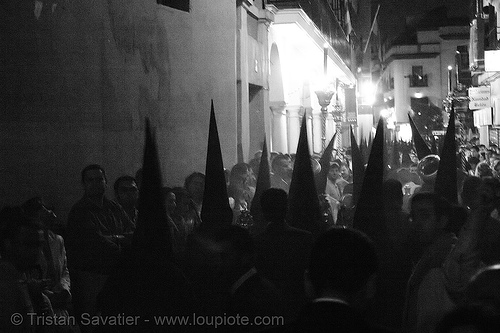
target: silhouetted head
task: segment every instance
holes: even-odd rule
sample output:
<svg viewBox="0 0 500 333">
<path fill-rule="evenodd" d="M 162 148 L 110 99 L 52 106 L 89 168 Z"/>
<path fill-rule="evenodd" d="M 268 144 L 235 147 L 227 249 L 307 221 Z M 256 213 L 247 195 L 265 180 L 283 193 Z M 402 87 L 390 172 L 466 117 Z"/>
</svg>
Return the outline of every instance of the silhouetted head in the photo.
<svg viewBox="0 0 500 333">
<path fill-rule="evenodd" d="M 25 215 L 29 218 L 35 220 L 42 223 L 44 227 L 49 228 L 53 227 L 56 222 L 57 217 L 54 212 L 45 205 L 43 199 L 37 196 L 30 199 L 25 202 L 21 207 Z"/>
<path fill-rule="evenodd" d="M 306 275 L 307 281 L 311 284 L 315 298 L 329 294 L 342 296 L 349 300 L 353 300 L 359 297 L 364 298 L 373 297 L 373 293 L 367 293 L 369 281 L 373 282 L 376 273 L 378 268 L 378 261 L 374 244 L 365 234 L 358 230 L 346 228 L 332 228 L 319 236 L 312 249 L 308 271 Z"/>
<path fill-rule="evenodd" d="M 287 212 L 288 196 L 284 190 L 276 188 L 269 188 L 262 193 L 260 200 L 262 212 L 265 220 L 270 222 L 279 223 L 284 223 Z"/>
<path fill-rule="evenodd" d="M 500 316 L 500 264 L 495 264 L 497 265 L 488 266 L 478 271 L 471 279 L 466 288 L 465 297 L 466 295 L 466 304 L 474 306 L 480 306 L 489 310 L 487 311 Z"/>
<path fill-rule="evenodd" d="M 36 219 L 32 219 L 27 216 L 20 207 L 4 207 L 0 212 L 0 256 L 5 260 L 9 261 L 17 270 L 22 271 L 34 268 L 39 262 L 39 256 L 43 247 L 44 239 L 43 227 Z"/>
</svg>

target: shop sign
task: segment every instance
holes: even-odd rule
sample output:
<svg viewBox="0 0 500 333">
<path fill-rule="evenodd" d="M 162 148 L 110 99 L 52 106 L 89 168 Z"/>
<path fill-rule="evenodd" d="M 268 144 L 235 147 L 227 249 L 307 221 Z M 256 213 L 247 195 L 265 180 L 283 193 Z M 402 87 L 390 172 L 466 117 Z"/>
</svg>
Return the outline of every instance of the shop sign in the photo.
<svg viewBox="0 0 500 333">
<path fill-rule="evenodd" d="M 500 50 L 486 50 L 485 53 L 485 71 L 490 72 L 496 72 L 500 71 Z"/>
<path fill-rule="evenodd" d="M 469 109 L 474 110 L 488 108 L 492 107 L 491 106 L 490 86 L 481 86 L 479 87 L 473 87 L 469 88 Z"/>
</svg>

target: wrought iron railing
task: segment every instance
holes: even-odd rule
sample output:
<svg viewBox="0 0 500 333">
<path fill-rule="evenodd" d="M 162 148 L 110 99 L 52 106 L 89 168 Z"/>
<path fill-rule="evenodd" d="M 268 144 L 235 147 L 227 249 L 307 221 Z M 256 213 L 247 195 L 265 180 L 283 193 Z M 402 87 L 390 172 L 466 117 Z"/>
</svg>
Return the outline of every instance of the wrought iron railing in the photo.
<svg viewBox="0 0 500 333">
<path fill-rule="evenodd" d="M 351 48 L 347 39 L 347 37 L 341 25 L 335 15 L 333 10 L 327 2 L 326 0 L 298 0 L 294 1 L 286 0 L 267 0 L 267 3 L 275 6 L 276 8 L 281 9 L 300 8 L 305 12 L 327 39 L 332 47 L 342 59 L 349 68 L 351 64 Z"/>
</svg>

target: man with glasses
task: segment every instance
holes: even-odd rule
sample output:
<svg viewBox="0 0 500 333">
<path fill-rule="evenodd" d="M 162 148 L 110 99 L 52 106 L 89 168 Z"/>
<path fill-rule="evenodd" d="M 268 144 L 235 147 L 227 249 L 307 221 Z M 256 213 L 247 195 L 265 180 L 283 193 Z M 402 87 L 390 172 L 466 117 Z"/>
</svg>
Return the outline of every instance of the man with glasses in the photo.
<svg viewBox="0 0 500 333">
<path fill-rule="evenodd" d="M 130 220 L 135 224 L 137 221 L 137 216 L 138 190 L 138 186 L 134 177 L 128 175 L 124 175 L 115 180 L 114 187 L 114 192 L 116 201 L 120 204 L 127 214 Z"/>
</svg>

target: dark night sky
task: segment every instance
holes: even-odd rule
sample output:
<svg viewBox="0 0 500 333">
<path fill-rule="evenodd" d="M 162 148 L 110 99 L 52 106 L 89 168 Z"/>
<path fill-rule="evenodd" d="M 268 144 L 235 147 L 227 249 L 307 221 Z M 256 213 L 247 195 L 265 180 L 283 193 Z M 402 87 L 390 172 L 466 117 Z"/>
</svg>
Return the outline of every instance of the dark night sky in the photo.
<svg viewBox="0 0 500 333">
<path fill-rule="evenodd" d="M 472 0 L 373 0 L 374 3 L 373 16 L 375 12 L 377 3 L 381 4 L 379 15 L 379 24 L 383 34 L 389 36 L 404 30 L 405 17 L 424 13 L 434 8 L 445 6 L 448 8 L 448 17 L 468 17 L 469 13 L 469 6 Z"/>
</svg>

